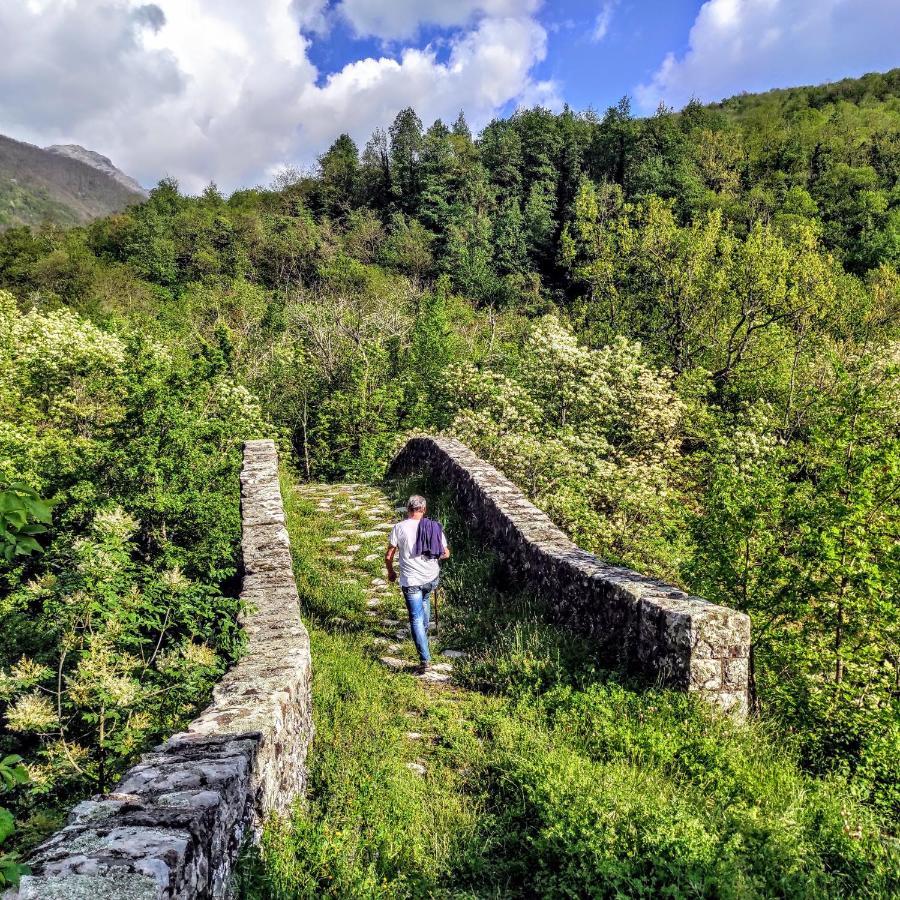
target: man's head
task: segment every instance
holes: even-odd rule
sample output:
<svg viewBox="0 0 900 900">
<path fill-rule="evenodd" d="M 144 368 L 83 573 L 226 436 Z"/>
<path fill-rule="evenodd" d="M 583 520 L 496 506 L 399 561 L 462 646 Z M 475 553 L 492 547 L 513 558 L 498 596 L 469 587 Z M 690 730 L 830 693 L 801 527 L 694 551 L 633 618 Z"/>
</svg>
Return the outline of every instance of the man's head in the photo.
<svg viewBox="0 0 900 900">
<path fill-rule="evenodd" d="M 413 495 L 409 497 L 407 505 L 407 513 L 410 518 L 420 519 L 424 516 L 426 508 L 426 499 L 420 495 Z"/>
</svg>

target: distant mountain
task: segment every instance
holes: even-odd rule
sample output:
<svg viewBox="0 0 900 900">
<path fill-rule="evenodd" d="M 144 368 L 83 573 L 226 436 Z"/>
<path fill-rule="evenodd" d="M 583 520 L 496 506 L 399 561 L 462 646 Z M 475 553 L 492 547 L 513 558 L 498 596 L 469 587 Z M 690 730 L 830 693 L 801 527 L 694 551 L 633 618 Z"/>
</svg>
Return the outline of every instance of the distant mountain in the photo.
<svg viewBox="0 0 900 900">
<path fill-rule="evenodd" d="M 68 144 L 66 145 L 52 145 L 44 148 L 46 151 L 76 160 L 92 167 L 108 175 L 128 189 L 145 197 L 149 196 L 149 192 L 144 189 L 135 179 L 123 172 L 114 165 L 109 158 L 76 144 Z"/>
<path fill-rule="evenodd" d="M 21 225 L 38 225 L 49 222 L 65 226 L 80 224 L 121 210 L 146 198 L 147 192 L 135 181 L 120 171 L 105 157 L 76 145 L 59 146 L 45 149 L 0 135 L 0 229 Z"/>
</svg>

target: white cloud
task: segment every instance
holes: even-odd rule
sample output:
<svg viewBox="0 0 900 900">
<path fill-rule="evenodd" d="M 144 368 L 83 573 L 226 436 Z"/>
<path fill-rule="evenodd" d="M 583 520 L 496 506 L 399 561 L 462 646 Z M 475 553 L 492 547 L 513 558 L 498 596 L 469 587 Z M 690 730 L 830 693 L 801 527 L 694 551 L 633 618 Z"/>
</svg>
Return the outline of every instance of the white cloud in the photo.
<svg viewBox="0 0 900 900">
<path fill-rule="evenodd" d="M 468 4 L 477 13 L 470 27 L 452 38 L 441 62 L 433 48 L 406 47 L 396 57 L 353 61 L 323 81 L 308 57 L 309 42 L 326 28 L 327 0 L 154 0 L 13 0 L 0 5 L 0 132 L 38 143 L 77 142 L 108 155 L 116 164 L 148 185 L 167 173 L 176 176 L 187 190 L 198 190 L 212 178 L 225 190 L 262 180 L 280 163 L 310 164 L 342 130 L 362 144 L 376 126 L 387 126 L 400 108 L 412 104 L 426 123 L 439 116 L 450 120 L 462 107 L 477 128 L 506 104 L 532 98 L 555 103 L 554 84 L 532 80 L 531 68 L 546 55 L 546 33 L 524 10 L 533 5 L 505 0 Z M 517 15 L 488 15 L 516 7 Z"/>
<path fill-rule="evenodd" d="M 614 11 L 616 4 L 616 0 L 605 0 L 602 5 L 595 19 L 593 31 L 591 37 L 594 42 L 599 42 L 603 40 L 608 33 L 612 20 Z"/>
<path fill-rule="evenodd" d="M 484 19 L 477 28 L 454 43 L 446 63 L 438 62 L 433 49 L 406 49 L 398 60 L 387 58 L 361 60 L 330 76 L 322 87 L 310 85 L 299 100 L 303 135 L 314 145 L 335 136 L 335 121 L 352 122 L 351 134 L 362 141 L 376 126 L 389 123 L 396 111 L 403 106 L 413 106 L 426 123 L 435 118 L 454 119 L 460 108 L 464 108 L 472 124 L 481 124 L 504 103 L 536 88 L 528 73 L 534 62 L 544 57 L 546 37 L 539 25 L 528 19 Z"/>
<path fill-rule="evenodd" d="M 504 18 L 529 16 L 537 10 L 541 0 L 341 0 L 337 8 L 359 35 L 372 36 L 388 39 L 412 38 L 424 24 L 448 28 L 466 25 L 481 17 Z"/>
<path fill-rule="evenodd" d="M 708 0 L 702 6 L 690 32 L 688 51 L 681 57 L 669 53 L 650 80 L 635 90 L 640 106 L 649 111 L 661 101 L 679 108 L 693 96 L 705 101 L 721 99 L 744 90 L 757 91 L 777 87 L 820 82 L 897 66 L 897 37 L 900 32 L 900 3 L 895 0 Z"/>
</svg>

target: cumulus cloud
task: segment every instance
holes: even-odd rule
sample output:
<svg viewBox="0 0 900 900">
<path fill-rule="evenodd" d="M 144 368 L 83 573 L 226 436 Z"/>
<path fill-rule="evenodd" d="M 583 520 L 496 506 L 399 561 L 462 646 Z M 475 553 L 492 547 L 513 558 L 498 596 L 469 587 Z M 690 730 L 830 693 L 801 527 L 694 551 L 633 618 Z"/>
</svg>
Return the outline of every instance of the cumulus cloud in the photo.
<svg viewBox="0 0 900 900">
<path fill-rule="evenodd" d="M 139 3 L 129 0 L 14 0 L 0 4 L 0 132 L 38 143 L 78 142 L 104 153 L 144 183 L 151 184 L 164 174 L 176 176 L 187 190 L 198 190 L 211 179 L 227 190 L 262 180 L 280 163 L 311 164 L 339 132 L 347 131 L 361 144 L 376 126 L 387 126 L 400 108 L 412 104 L 426 123 L 436 117 L 451 118 L 463 107 L 476 128 L 512 100 L 556 102 L 554 84 L 532 80 L 531 69 L 546 53 L 546 32 L 528 13 L 535 3 L 510 0 L 471 0 L 465 20 L 470 26 L 451 35 L 439 59 L 434 47 L 407 47 L 394 56 L 353 61 L 323 80 L 308 56 L 309 43 L 328 28 L 328 0 L 161 0 Z M 417 8 L 415 22 L 442 22 L 437 4 L 433 14 L 425 4 Z"/>
<path fill-rule="evenodd" d="M 10 129 L 29 128 L 37 132 L 55 127 L 63 131 L 76 126 L 98 108 L 140 107 L 155 100 L 174 97 L 185 88 L 183 74 L 174 55 L 162 48 L 153 51 L 145 46 L 145 38 L 165 26 L 165 13 L 156 5 L 52 3 L 5 3 L 0 9 L 0 121 Z"/>
<path fill-rule="evenodd" d="M 681 57 L 669 53 L 649 82 L 636 88 L 638 102 L 647 111 L 662 102 L 679 108 L 694 96 L 702 100 L 717 100 L 744 90 L 757 91 L 776 87 L 812 83 L 887 68 L 897 65 L 897 36 L 900 32 L 900 2 L 880 0 L 708 0 L 702 6 L 690 32 L 688 51 Z"/>
<path fill-rule="evenodd" d="M 534 62 L 545 56 L 546 35 L 542 28 L 530 19 L 484 19 L 478 27 L 454 42 L 446 63 L 438 62 L 433 48 L 406 49 L 399 58 L 366 59 L 351 64 L 332 76 L 320 87 L 310 85 L 299 99 L 303 132 L 314 145 L 334 135 L 334 121 L 353 121 L 355 135 L 361 138 L 381 124 L 388 122 L 400 107 L 412 105 L 426 122 L 436 117 L 453 118 L 462 106 L 474 123 L 481 123 L 510 98 L 540 93 L 540 87 L 531 81 L 528 73 Z"/>
</svg>

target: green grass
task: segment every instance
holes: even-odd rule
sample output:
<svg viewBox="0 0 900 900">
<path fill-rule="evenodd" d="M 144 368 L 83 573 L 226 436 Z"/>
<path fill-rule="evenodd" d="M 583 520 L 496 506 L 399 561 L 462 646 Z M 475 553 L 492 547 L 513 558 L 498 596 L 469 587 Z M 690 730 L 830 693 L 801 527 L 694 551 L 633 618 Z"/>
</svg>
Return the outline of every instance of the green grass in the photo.
<svg viewBox="0 0 900 900">
<path fill-rule="evenodd" d="M 338 583 L 349 566 L 369 577 L 380 573 L 380 558 L 364 562 L 365 548 L 349 563 L 336 562 L 328 540 L 342 525 L 286 490 L 288 519 L 305 619 L 311 627 L 314 667 L 313 697 L 317 731 L 311 759 L 309 796 L 289 821 L 268 823 L 260 853 L 246 858 L 239 879 L 246 898 L 400 897 L 888 897 L 900 895 L 897 851 L 873 815 L 853 799 L 843 782 L 818 780 L 801 773 L 791 752 L 760 724 L 739 727 L 684 694 L 657 689 L 602 669 L 587 644 L 545 621 L 537 598 L 505 590 L 492 556 L 472 542 L 444 502 L 434 504 L 448 528 L 455 555 L 443 574 L 442 644 L 468 650 L 470 656 L 456 667 L 457 688 L 429 690 L 408 675 L 390 673 L 377 660 L 387 630 L 367 615 L 363 588 Z M 411 761 L 425 765 L 424 778 L 409 771 Z M 399 596 L 389 612 L 399 619 Z"/>
</svg>

